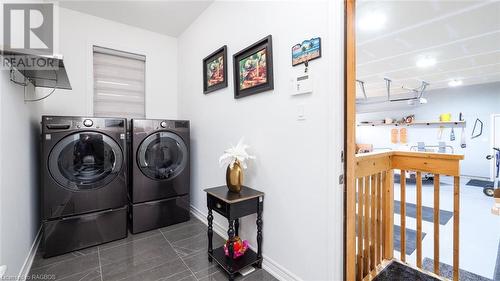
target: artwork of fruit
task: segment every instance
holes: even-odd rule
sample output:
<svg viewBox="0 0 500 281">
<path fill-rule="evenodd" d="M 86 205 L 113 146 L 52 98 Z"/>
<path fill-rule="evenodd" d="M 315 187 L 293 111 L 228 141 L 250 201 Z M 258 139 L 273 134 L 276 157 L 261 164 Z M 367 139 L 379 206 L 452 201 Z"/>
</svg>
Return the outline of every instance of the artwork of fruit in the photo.
<svg viewBox="0 0 500 281">
<path fill-rule="evenodd" d="M 273 36 L 269 35 L 262 39 L 233 55 L 234 85 L 234 96 L 236 99 L 263 92 L 272 90 L 274 89 L 273 72 L 272 39 Z"/>
<path fill-rule="evenodd" d="M 242 90 L 263 84 L 267 82 L 266 54 L 266 49 L 262 49 L 254 54 L 243 59 L 239 61 L 240 83 L 240 90 Z"/>
<path fill-rule="evenodd" d="M 222 55 L 213 60 L 207 63 L 207 81 L 208 87 L 210 87 L 216 84 L 223 82 L 225 78 L 224 75 L 224 58 Z"/>
<path fill-rule="evenodd" d="M 203 89 L 204 95 L 220 89 L 227 87 L 227 46 L 223 46 L 215 51 L 204 59 L 203 60 Z"/>
</svg>

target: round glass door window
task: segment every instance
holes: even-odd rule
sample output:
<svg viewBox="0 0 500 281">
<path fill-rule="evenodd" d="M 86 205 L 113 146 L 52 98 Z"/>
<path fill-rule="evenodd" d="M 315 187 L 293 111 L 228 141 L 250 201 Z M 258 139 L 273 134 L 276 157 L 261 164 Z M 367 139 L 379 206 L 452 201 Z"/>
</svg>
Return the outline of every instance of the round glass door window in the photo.
<svg viewBox="0 0 500 281">
<path fill-rule="evenodd" d="M 137 153 L 137 160 L 140 170 L 148 177 L 157 180 L 165 180 L 174 178 L 182 172 L 187 165 L 188 155 L 187 147 L 182 139 L 176 134 L 169 132 L 157 132 L 147 137 L 141 144 Z"/>
<path fill-rule="evenodd" d="M 66 137 L 57 143 L 54 147 L 49 156 L 49 170 L 54 179 L 61 185 L 66 188 L 77 191 L 95 189 L 99 188 L 113 181 L 119 173 L 122 167 L 123 161 L 122 151 L 117 143 L 112 139 L 106 135 L 94 132 L 79 132 Z"/>
</svg>

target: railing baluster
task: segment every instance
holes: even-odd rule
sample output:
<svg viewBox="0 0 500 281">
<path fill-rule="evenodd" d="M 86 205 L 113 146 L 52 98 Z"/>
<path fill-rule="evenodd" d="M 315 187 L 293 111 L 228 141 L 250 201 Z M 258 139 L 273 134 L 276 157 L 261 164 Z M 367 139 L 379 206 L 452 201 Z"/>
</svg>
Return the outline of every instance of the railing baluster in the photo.
<svg viewBox="0 0 500 281">
<path fill-rule="evenodd" d="M 438 275 L 440 274 L 439 263 L 439 242 L 440 220 L 440 175 L 435 173 L 434 178 L 434 219 L 433 217 L 434 223 L 434 273 Z"/>
<path fill-rule="evenodd" d="M 380 264 L 382 260 L 382 245 L 383 237 L 381 231 L 382 233 L 382 225 L 383 221 L 382 212 L 383 204 L 382 206 L 383 190 L 384 174 L 386 172 L 382 172 L 379 174 L 378 183 L 378 190 L 377 188 L 378 197 L 377 202 L 378 200 L 378 216 L 377 235 L 378 245 L 377 249 L 378 253 L 378 263 Z"/>
<path fill-rule="evenodd" d="M 401 244 L 400 242 L 401 248 L 401 255 L 400 257 L 401 261 L 405 262 L 406 260 L 406 193 L 405 195 L 406 189 L 406 172 L 405 170 L 401 170 L 400 183 L 400 200 L 401 204 L 400 213 L 400 218 L 401 238 L 400 236 Z"/>
<path fill-rule="evenodd" d="M 455 175 L 454 180 L 454 200 L 453 221 L 454 225 L 453 230 L 454 228 L 453 237 L 453 281 L 459 281 L 459 220 L 460 198 L 460 177 Z"/>
<path fill-rule="evenodd" d="M 373 211 L 374 219 L 374 228 L 373 226 L 374 234 L 373 238 L 374 240 L 374 260 L 376 265 L 375 266 L 379 264 L 380 263 L 379 258 L 379 249 L 380 245 L 379 238 L 379 222 L 378 210 L 380 206 L 379 203 L 379 193 L 380 177 L 380 173 L 375 174 L 375 182 L 374 180 L 375 185 L 373 186 L 374 194 L 374 205 L 373 203 L 374 209 L 374 213 Z"/>
<path fill-rule="evenodd" d="M 364 211 L 364 251 L 363 249 L 364 256 L 363 254 L 364 262 L 363 269 L 364 275 L 362 276 L 366 276 L 369 272 L 370 265 L 369 252 L 369 212 L 370 208 L 369 203 L 369 192 L 370 178 L 368 175 L 364 180 L 364 191 L 363 189 L 364 205 L 363 207 Z"/>
<path fill-rule="evenodd" d="M 393 209 L 394 203 L 393 187 L 394 175 L 394 170 L 387 170 L 384 185 L 384 232 L 384 259 L 389 260 L 393 259 L 393 243 L 394 207 Z"/>
<path fill-rule="evenodd" d="M 416 244 L 417 258 L 416 262 L 418 268 L 422 268 L 422 176 L 421 172 L 417 172 L 416 181 L 416 193 L 417 200 L 416 198 L 416 203 L 417 222 L 416 220 L 417 226 Z"/>
<path fill-rule="evenodd" d="M 376 200 L 375 196 L 376 194 L 375 189 L 376 191 L 376 175 L 372 175 L 371 178 L 371 195 L 370 202 L 371 206 L 370 219 L 371 224 L 370 227 L 370 259 L 371 263 L 370 266 L 370 270 L 374 269 L 377 262 L 375 259 L 375 226 Z"/>
<path fill-rule="evenodd" d="M 358 192 L 357 193 L 357 205 L 358 203 L 357 210 L 357 239 L 358 237 L 357 246 L 357 273 L 357 280 L 363 280 L 363 243 L 362 245 L 363 239 L 363 233 L 362 229 L 363 213 L 362 206 L 363 208 L 363 178 L 358 178 L 357 181 Z"/>
</svg>

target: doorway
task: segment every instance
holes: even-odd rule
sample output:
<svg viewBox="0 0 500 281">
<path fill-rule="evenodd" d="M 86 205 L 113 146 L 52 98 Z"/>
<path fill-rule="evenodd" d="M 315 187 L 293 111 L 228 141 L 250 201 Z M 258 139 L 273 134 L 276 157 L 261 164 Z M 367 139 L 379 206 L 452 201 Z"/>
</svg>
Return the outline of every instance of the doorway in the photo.
<svg viewBox="0 0 500 281">
<path fill-rule="evenodd" d="M 391 220 L 381 234 L 390 233 L 391 237 L 384 237 L 383 259 L 394 258 L 421 269 L 455 280 L 487 280 L 494 279 L 495 266 L 498 262 L 497 251 L 500 241 L 500 219 L 491 214 L 494 199 L 485 197 L 479 184 L 493 180 L 495 166 L 493 161 L 488 162 L 485 157 L 491 154 L 493 145 L 499 146 L 500 102 L 500 78 L 495 70 L 498 66 L 490 55 L 498 53 L 498 46 L 486 47 L 491 36 L 499 31 L 495 24 L 475 25 L 475 20 L 485 18 L 499 7 L 499 3 L 446 1 L 388 1 L 382 2 L 346 0 L 345 86 L 346 137 L 345 244 L 346 253 L 345 266 L 346 280 L 355 280 L 368 275 L 365 268 L 359 272 L 359 262 L 368 259 L 369 273 L 374 267 L 371 247 L 378 247 L 377 240 L 373 243 L 369 232 L 367 245 L 357 229 L 371 229 L 369 225 L 377 213 L 368 210 L 368 226 L 359 223 L 374 196 L 364 194 L 364 187 L 369 192 L 380 184 L 388 186 L 390 200 L 385 219 Z M 417 160 L 420 156 L 442 163 L 430 170 L 426 161 Z M 479 229 L 487 236 L 479 239 L 471 233 Z M 386 178 L 380 183 L 378 176 L 390 170 L 395 174 L 385 174 Z M 445 167 L 456 167 L 453 171 L 436 172 Z M 467 23 L 468 30 L 457 27 Z M 360 192 L 363 200 L 360 214 Z"/>
</svg>

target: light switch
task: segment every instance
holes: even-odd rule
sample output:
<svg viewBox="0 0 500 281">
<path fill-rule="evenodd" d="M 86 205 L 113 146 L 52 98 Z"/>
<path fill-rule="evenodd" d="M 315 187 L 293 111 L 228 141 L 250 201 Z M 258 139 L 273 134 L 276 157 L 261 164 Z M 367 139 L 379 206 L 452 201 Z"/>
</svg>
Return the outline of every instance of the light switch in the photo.
<svg viewBox="0 0 500 281">
<path fill-rule="evenodd" d="M 305 114 L 305 106 L 304 104 L 301 104 L 297 105 L 297 120 L 304 120 L 306 119 Z"/>
</svg>

